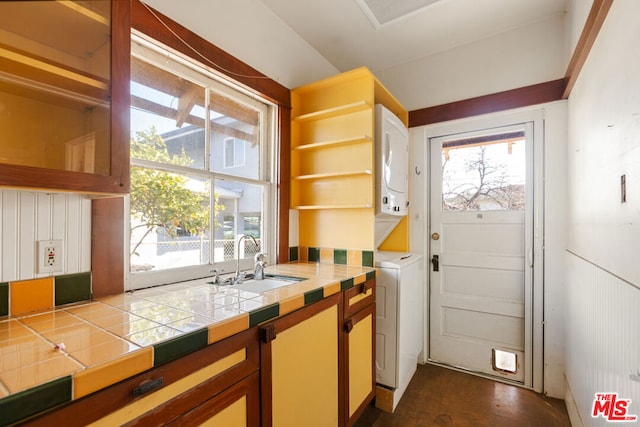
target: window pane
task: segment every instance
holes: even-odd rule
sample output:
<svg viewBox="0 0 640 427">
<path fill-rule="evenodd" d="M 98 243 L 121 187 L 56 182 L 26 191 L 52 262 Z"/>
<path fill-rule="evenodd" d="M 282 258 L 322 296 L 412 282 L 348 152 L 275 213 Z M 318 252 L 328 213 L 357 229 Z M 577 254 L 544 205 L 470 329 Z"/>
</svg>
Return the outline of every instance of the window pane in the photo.
<svg viewBox="0 0 640 427">
<path fill-rule="evenodd" d="M 215 180 L 215 193 L 217 202 L 215 210 L 215 227 L 214 262 L 219 262 L 237 259 L 238 249 L 240 252 L 240 259 L 251 258 L 259 251 L 265 252 L 265 242 L 263 238 L 262 227 L 263 186 L 225 180 Z M 247 236 L 238 247 L 238 241 L 243 235 Z M 254 237 L 259 247 L 252 240 L 249 236 Z"/>
<path fill-rule="evenodd" d="M 260 148 L 259 125 L 260 116 L 259 112 L 222 95 L 211 92 L 210 99 L 211 105 L 210 109 L 211 141 L 211 170 L 242 177 L 260 179 Z"/>
<path fill-rule="evenodd" d="M 162 139 L 162 153 L 155 155 L 157 148 L 155 141 L 148 141 L 146 148 L 143 144 L 137 151 L 132 150 L 132 157 L 203 169 L 205 156 L 205 137 L 204 130 L 205 118 L 204 101 L 205 89 L 191 82 L 159 68 L 136 57 L 132 57 L 131 70 L 131 130 L 134 139 Z"/>
<path fill-rule="evenodd" d="M 442 154 L 442 206 L 444 211 L 470 211 L 523 210 L 525 203 L 525 185 L 526 171 L 524 131 L 505 134 L 499 134 L 478 138 L 461 139 L 443 143 Z"/>
<path fill-rule="evenodd" d="M 130 208 L 131 212 L 130 251 L 131 272 L 200 265 L 209 263 L 209 180 L 172 173 L 133 166 L 131 170 L 131 185 Z"/>
</svg>

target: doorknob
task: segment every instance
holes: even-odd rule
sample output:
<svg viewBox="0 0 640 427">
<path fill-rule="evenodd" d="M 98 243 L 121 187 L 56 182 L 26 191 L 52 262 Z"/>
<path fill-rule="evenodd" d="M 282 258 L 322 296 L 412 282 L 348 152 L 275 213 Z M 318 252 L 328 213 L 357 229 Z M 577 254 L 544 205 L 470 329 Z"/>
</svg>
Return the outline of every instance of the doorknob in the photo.
<svg viewBox="0 0 640 427">
<path fill-rule="evenodd" d="M 431 262 L 433 266 L 433 270 L 434 272 L 438 272 L 439 270 L 439 255 L 433 255 L 431 261 Z"/>
<path fill-rule="evenodd" d="M 434 232 L 431 236 L 432 239 L 438 241 L 440 237 L 439 233 Z"/>
</svg>

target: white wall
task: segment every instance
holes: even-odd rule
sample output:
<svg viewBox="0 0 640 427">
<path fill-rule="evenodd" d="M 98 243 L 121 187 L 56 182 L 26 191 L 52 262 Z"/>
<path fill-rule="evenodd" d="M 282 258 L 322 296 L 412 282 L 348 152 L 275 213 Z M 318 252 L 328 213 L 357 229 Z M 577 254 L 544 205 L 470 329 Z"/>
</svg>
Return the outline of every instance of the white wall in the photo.
<svg viewBox="0 0 640 427">
<path fill-rule="evenodd" d="M 340 72 L 289 27 L 285 24 L 259 0 L 190 0 L 186 3 L 181 1 L 151 0 L 143 0 L 149 5 L 212 43 L 286 87 L 292 88 L 339 73 Z M 193 10 L 210 10 L 209 14 L 194 14 Z"/>
<path fill-rule="evenodd" d="M 574 402 L 584 425 L 606 425 L 604 419 L 593 420 L 589 414 L 596 392 L 619 392 L 622 398 L 632 399 L 631 413 L 640 415 L 640 382 L 629 380 L 629 374 L 640 370 L 640 257 L 640 97 L 640 26 L 636 23 L 640 12 L 640 2 L 633 0 L 616 0 L 613 4 L 570 97 L 568 118 L 569 132 L 568 166 L 569 180 L 569 232 L 567 260 L 570 267 L 566 300 L 566 374 L 568 386 L 567 402 Z M 627 180 L 627 203 L 620 202 L 620 177 L 624 173 Z"/>
<path fill-rule="evenodd" d="M 536 23 L 463 46 L 385 70 L 376 71 L 376 75 L 381 81 L 408 110 L 413 110 L 489 94 L 559 79 L 564 76 L 567 64 L 565 42 L 564 15 L 558 15 Z"/>
<path fill-rule="evenodd" d="M 67 193 L 61 194 L 0 189 L 0 282 L 31 279 L 41 277 L 90 271 L 91 267 L 90 251 L 91 239 L 91 201 L 81 195 Z M 63 240 L 63 271 L 58 273 L 37 274 L 36 242 L 40 240 Z"/>
</svg>

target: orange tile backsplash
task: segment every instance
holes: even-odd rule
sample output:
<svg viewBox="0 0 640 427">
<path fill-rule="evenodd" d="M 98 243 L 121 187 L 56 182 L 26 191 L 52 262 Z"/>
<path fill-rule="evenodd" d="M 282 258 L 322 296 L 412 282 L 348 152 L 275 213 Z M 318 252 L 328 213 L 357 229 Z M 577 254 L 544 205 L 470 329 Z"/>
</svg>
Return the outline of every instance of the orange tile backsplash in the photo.
<svg viewBox="0 0 640 427">
<path fill-rule="evenodd" d="M 10 283 L 10 314 L 15 315 L 51 308 L 54 306 L 54 282 L 52 277 L 47 278 L 13 282 Z"/>
</svg>

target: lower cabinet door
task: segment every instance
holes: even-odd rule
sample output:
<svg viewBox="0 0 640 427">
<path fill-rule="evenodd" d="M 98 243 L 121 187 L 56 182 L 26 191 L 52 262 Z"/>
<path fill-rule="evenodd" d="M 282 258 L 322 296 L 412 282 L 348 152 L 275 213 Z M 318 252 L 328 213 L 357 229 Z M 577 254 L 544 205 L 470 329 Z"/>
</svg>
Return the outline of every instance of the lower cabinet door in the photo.
<svg viewBox="0 0 640 427">
<path fill-rule="evenodd" d="M 256 427 L 260 425 L 259 403 L 259 373 L 257 372 L 205 402 L 168 424 L 170 426 L 209 426 L 232 427 Z"/>
<path fill-rule="evenodd" d="M 375 328 L 375 304 L 371 304 L 345 320 L 344 351 L 346 359 L 345 368 L 345 393 L 347 425 L 351 425 L 355 422 L 375 396 L 375 369 L 374 360 L 375 344 L 374 340 Z"/>
<path fill-rule="evenodd" d="M 340 318 L 340 294 L 333 297 L 329 297 L 283 317 L 261 327 L 264 332 L 262 338 L 268 337 L 261 347 L 262 403 L 262 426 L 291 427 L 321 427 L 340 426 L 341 401 L 340 384 L 339 336 Z"/>
</svg>

